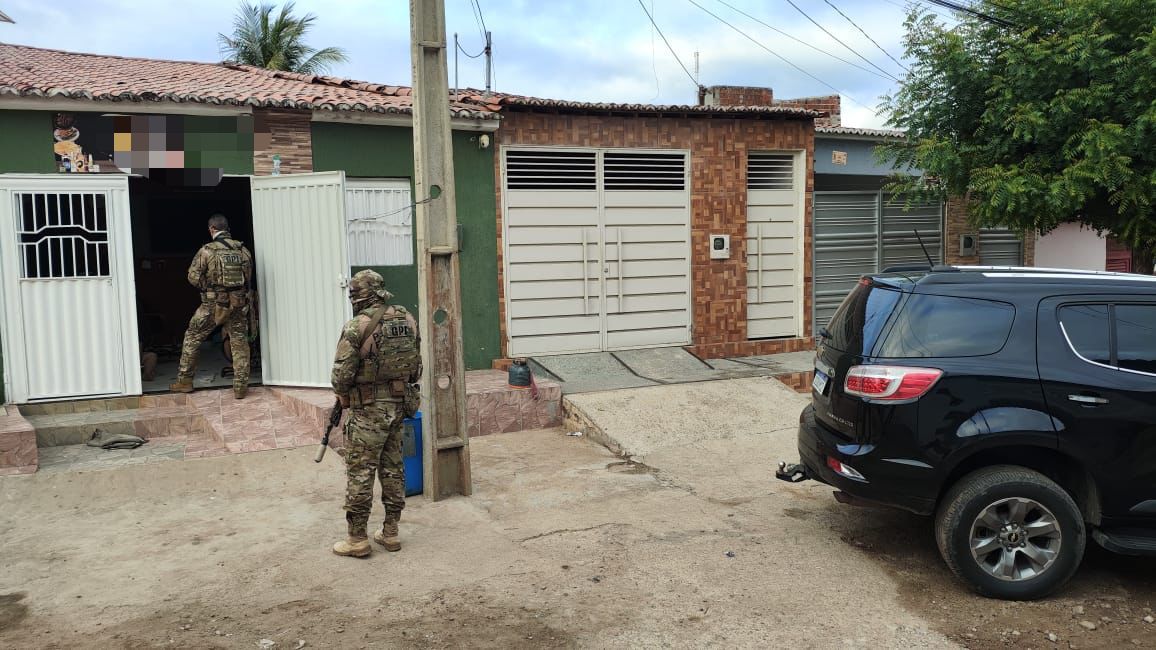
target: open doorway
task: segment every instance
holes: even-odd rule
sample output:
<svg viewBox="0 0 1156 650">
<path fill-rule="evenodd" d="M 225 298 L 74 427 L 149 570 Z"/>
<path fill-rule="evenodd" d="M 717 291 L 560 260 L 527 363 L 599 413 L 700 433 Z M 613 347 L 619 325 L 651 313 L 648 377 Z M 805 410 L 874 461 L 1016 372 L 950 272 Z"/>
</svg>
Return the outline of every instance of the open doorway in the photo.
<svg viewBox="0 0 1156 650">
<path fill-rule="evenodd" d="M 145 393 L 165 392 L 176 378 L 185 328 L 200 303 L 200 293 L 186 281 L 188 268 L 198 249 L 208 241 L 207 222 L 210 216 L 219 212 L 227 217 L 233 237 L 243 242 L 255 254 L 249 177 L 225 177 L 215 187 L 177 187 L 134 176 L 129 181 L 138 324 L 142 361 L 142 388 Z M 232 386 L 232 365 L 224 333 L 219 327 L 202 346 L 194 379 L 195 388 Z M 260 357 L 256 327 L 252 327 L 250 384 L 260 383 Z"/>
</svg>

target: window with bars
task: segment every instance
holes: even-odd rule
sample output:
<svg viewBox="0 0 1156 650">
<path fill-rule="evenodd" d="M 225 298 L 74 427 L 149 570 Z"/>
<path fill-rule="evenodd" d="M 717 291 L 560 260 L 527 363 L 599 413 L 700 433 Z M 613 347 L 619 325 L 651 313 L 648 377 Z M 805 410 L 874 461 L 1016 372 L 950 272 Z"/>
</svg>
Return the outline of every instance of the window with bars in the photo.
<svg viewBox="0 0 1156 650">
<path fill-rule="evenodd" d="M 751 152 L 748 156 L 747 181 L 749 190 L 795 190 L 795 155 L 790 153 Z"/>
<path fill-rule="evenodd" d="M 513 190 L 597 190 L 597 156 L 595 151 L 535 150 L 511 150 L 506 153 L 507 188 Z"/>
<path fill-rule="evenodd" d="M 53 279 L 107 277 L 111 275 L 109 228 L 106 195 L 99 193 L 16 193 L 15 197 L 18 241 L 21 257 L 21 279 Z"/>
<path fill-rule="evenodd" d="M 349 261 L 352 266 L 408 266 L 414 264 L 411 193 L 407 182 L 398 186 L 360 186 L 354 183 L 347 184 L 346 198 L 347 237 Z"/>
<path fill-rule="evenodd" d="M 685 190 L 685 155 L 680 153 L 634 152 L 620 152 L 614 151 L 604 153 L 603 164 L 604 186 L 605 190 Z"/>
</svg>

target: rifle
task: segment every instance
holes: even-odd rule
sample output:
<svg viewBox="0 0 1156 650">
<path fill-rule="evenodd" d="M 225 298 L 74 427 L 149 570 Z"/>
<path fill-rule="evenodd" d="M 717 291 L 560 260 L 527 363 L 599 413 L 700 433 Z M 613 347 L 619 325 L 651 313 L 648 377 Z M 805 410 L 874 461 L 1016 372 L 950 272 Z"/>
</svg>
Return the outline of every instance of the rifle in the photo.
<svg viewBox="0 0 1156 650">
<path fill-rule="evenodd" d="M 336 399 L 329 418 L 326 429 L 323 436 L 317 453 L 315 457 L 315 462 L 320 463 L 325 455 L 327 448 L 331 431 L 340 424 L 343 408 L 340 399 Z"/>
</svg>

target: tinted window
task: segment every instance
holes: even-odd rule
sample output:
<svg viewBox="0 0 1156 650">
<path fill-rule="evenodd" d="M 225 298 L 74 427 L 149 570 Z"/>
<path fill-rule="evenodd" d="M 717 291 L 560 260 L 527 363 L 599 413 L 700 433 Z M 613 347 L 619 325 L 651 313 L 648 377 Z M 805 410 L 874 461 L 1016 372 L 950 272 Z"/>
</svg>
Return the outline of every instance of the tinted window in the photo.
<svg viewBox="0 0 1156 650">
<path fill-rule="evenodd" d="M 1111 365 L 1110 348 L 1110 323 L 1107 305 L 1075 305 L 1062 307 L 1059 311 L 1059 318 L 1064 330 L 1074 349 L 1079 355 L 1090 361 L 1107 365 Z"/>
<path fill-rule="evenodd" d="M 828 334 L 823 343 L 831 348 L 859 355 L 869 356 L 883 327 L 902 294 L 898 291 L 869 284 L 859 284 L 843 302 L 832 318 L 827 328 Z"/>
<path fill-rule="evenodd" d="M 1117 352 L 1118 364 L 1120 368 L 1156 374 L 1156 305 L 1115 305 L 1117 333 Z"/>
<path fill-rule="evenodd" d="M 877 356 L 893 358 L 959 357 L 990 355 L 999 351 L 1008 340 L 1016 310 L 1009 304 L 984 300 L 916 294 L 907 301 Z"/>
</svg>

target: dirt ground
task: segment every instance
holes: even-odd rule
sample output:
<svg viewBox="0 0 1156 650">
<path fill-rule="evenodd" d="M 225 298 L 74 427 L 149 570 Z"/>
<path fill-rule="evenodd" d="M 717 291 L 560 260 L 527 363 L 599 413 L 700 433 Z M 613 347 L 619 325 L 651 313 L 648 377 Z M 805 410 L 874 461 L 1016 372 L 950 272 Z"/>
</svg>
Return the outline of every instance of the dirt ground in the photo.
<svg viewBox="0 0 1156 650">
<path fill-rule="evenodd" d="M 1014 604 L 974 597 L 950 576 L 935 552 L 929 521 L 901 513 L 841 507 L 822 486 L 781 484 L 770 476 L 776 460 L 792 456 L 794 430 L 782 429 L 657 450 L 638 463 L 626 462 L 587 440 L 548 430 L 473 439 L 474 497 L 438 502 L 412 499 L 402 520 L 403 552 L 358 560 L 334 557 L 327 548 L 344 533 L 342 459 L 332 454 L 320 466 L 311 462 L 312 450 L 275 451 L 83 473 L 46 474 L 0 479 L 0 648 L 219 648 L 522 647 L 1029 648 L 1156 647 L 1156 626 L 1142 621 L 1156 606 L 1156 561 L 1115 557 L 1091 547 L 1084 567 L 1064 592 L 1042 603 Z"/>
</svg>

